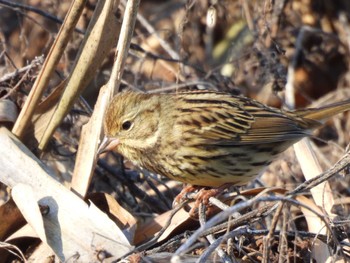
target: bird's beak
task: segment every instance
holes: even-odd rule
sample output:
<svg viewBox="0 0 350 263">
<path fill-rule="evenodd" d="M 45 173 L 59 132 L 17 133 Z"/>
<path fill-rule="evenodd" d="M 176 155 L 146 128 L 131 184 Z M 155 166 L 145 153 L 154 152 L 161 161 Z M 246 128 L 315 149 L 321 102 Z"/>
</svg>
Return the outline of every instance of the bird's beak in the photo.
<svg viewBox="0 0 350 263">
<path fill-rule="evenodd" d="M 120 144 L 120 142 L 118 138 L 110 137 L 105 136 L 102 141 L 100 145 L 97 154 L 98 152 L 98 155 L 114 149 Z"/>
</svg>

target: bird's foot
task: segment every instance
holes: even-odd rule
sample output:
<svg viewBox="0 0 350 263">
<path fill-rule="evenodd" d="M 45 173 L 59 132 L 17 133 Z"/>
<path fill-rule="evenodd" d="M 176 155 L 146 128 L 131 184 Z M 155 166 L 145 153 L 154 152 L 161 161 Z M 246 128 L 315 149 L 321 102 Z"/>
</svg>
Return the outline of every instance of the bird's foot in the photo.
<svg viewBox="0 0 350 263">
<path fill-rule="evenodd" d="M 193 200 L 198 193 L 203 187 L 202 186 L 188 185 L 186 187 L 182 189 L 180 193 L 176 196 L 173 202 L 173 207 L 175 207 L 189 200 Z"/>
<path fill-rule="evenodd" d="M 173 205 L 174 206 L 180 204 L 189 200 L 195 200 L 194 204 L 191 208 L 189 212 L 189 215 L 193 218 L 197 218 L 198 216 L 198 211 L 200 204 L 206 205 L 207 206 L 210 202 L 209 198 L 213 197 L 217 197 L 223 193 L 225 189 L 226 189 L 231 185 L 229 184 L 224 184 L 224 185 L 214 188 L 209 188 L 201 186 L 196 186 L 190 185 L 186 187 L 178 194 L 174 200 Z"/>
</svg>

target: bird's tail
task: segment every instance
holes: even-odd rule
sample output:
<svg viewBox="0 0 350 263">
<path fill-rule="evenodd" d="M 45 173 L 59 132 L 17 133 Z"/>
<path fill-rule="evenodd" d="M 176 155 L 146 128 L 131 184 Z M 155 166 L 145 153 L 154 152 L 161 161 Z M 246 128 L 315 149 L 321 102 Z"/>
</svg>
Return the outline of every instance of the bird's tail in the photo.
<svg viewBox="0 0 350 263">
<path fill-rule="evenodd" d="M 350 99 L 348 100 L 347 100 L 328 105 L 318 108 L 312 108 L 304 110 L 298 110 L 295 112 L 298 116 L 303 118 L 321 122 L 322 123 L 326 121 L 331 117 L 337 114 L 350 110 Z"/>
</svg>

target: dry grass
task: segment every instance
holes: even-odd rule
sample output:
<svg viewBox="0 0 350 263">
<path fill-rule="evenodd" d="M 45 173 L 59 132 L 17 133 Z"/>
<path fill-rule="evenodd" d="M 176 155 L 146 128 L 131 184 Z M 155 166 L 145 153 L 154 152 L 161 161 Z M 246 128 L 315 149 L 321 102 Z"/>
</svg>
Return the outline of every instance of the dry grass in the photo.
<svg viewBox="0 0 350 263">
<path fill-rule="evenodd" d="M 350 98 L 349 78 L 350 14 L 350 2 L 314 1 L 253 1 L 219 1 L 214 6 L 207 0 L 181 2 L 171 0 L 167 1 L 142 1 L 131 47 L 126 62 L 121 88 L 157 92 L 203 89 L 210 89 L 243 94 L 273 106 L 282 107 L 292 96 L 296 108 L 321 105 Z M 211 219 L 201 212 L 199 222 L 188 217 L 186 207 L 173 214 L 173 221 L 168 221 L 173 198 L 182 188 L 181 184 L 143 170 L 112 153 L 103 156 L 98 161 L 88 193 L 101 192 L 110 194 L 139 222 L 132 242 L 138 248 L 130 258 L 136 261 L 144 259 L 167 262 L 176 255 L 186 262 L 200 260 L 235 262 L 234 257 L 249 262 L 321 262 L 329 257 L 335 260 L 348 260 L 349 244 L 349 171 L 343 167 L 329 171 L 327 194 L 333 199 L 332 211 L 326 211 L 329 204 L 323 192 L 318 199 L 306 188 L 296 194 L 287 195 L 304 182 L 305 178 L 293 149 L 288 149 L 256 180 L 240 190 L 239 194 L 231 194 L 225 200 L 230 207 L 219 215 L 220 208 L 209 212 Z M 23 8 L 10 8 L 0 0 L 0 104 L 5 98 L 13 103 L 10 114 L 0 108 L 0 124 L 11 129 L 14 123 L 13 106 L 21 110 L 35 80 L 42 62 L 32 63 L 37 56 L 46 55 L 61 24 L 49 18 Z M 114 54 L 111 50 L 89 84 L 56 130 L 45 152 L 40 155 L 40 159 L 60 183 L 69 188 L 82 127 L 88 120 L 95 102 L 100 88 L 107 81 L 113 65 Z M 345 155 L 350 138 L 350 112 L 334 118 L 316 132 L 312 139 L 313 149 L 323 171 L 327 171 Z M 76 32 L 72 36 L 41 100 L 44 104 L 48 96 L 69 74 L 83 35 Z M 62 18 L 67 12 L 70 1 L 40 1 L 28 0 L 26 4 Z M 16 244 L 28 259 L 38 245 L 32 239 L 23 241 L 20 245 L 4 235 L 0 226 L 1 241 Z M 77 26 L 85 31 L 95 5 L 95 1 L 89 1 Z M 120 222 L 121 210 L 112 214 L 111 203 L 105 204 L 99 196 L 99 206 L 115 222 Z M 28 135 L 21 141 L 37 154 L 38 142 L 34 140 L 33 131 L 28 130 Z M 7 186 L 1 183 L 0 199 L 3 204 L 9 199 Z M 150 243 L 146 242 L 164 227 L 169 226 Z M 9 262 L 16 257 L 6 254 L 4 262 Z M 322 231 L 312 228 L 320 224 L 324 226 Z M 285 89 L 286 83 L 292 84 L 293 90 Z M 120 6 L 117 16 L 123 13 L 124 8 Z M 5 218 L 0 206 L 0 220 Z M 266 205 L 277 204 L 273 209 Z"/>
</svg>

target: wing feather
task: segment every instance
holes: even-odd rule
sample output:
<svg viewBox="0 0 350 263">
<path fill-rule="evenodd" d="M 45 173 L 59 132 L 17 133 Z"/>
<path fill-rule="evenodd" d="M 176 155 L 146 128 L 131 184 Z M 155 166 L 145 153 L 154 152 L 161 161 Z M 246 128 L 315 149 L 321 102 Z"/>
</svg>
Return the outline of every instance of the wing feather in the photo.
<svg viewBox="0 0 350 263">
<path fill-rule="evenodd" d="M 289 141 L 293 141 L 309 135 L 309 127 L 313 127 L 317 124 L 314 120 L 309 120 L 272 108 L 266 106 L 256 101 L 240 97 L 231 96 L 226 94 L 204 92 L 206 93 L 195 93 L 187 94 L 183 97 L 179 104 L 178 110 L 182 113 L 178 123 L 182 128 L 183 133 L 188 133 L 192 136 L 197 136 L 196 142 L 205 143 L 213 145 L 218 144 L 232 145 L 261 144 Z"/>
</svg>

